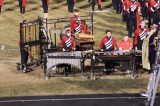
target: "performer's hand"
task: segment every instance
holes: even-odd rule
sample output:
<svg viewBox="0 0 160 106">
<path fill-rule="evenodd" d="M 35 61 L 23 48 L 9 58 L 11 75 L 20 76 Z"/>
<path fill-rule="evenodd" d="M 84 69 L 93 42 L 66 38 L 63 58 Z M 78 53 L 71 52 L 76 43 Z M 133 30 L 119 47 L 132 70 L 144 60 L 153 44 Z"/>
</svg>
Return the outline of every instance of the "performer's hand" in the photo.
<svg viewBox="0 0 160 106">
<path fill-rule="evenodd" d="M 119 50 L 122 50 L 122 47 L 119 47 Z"/>
<path fill-rule="evenodd" d="M 75 51 L 77 49 L 75 48 L 71 48 Z"/>
<path fill-rule="evenodd" d="M 148 3 L 145 3 L 147 8 L 149 7 Z"/>
<path fill-rule="evenodd" d="M 139 50 L 138 49 L 136 45 L 135 47 L 135 51 Z"/>
<path fill-rule="evenodd" d="M 134 8 L 131 8 L 132 13 L 134 10 Z"/>
<path fill-rule="evenodd" d="M 105 49 L 101 49 L 101 52 L 105 51 L 103 50 Z"/>
<path fill-rule="evenodd" d="M 62 51 L 65 52 L 66 51 L 63 47 Z"/>
</svg>

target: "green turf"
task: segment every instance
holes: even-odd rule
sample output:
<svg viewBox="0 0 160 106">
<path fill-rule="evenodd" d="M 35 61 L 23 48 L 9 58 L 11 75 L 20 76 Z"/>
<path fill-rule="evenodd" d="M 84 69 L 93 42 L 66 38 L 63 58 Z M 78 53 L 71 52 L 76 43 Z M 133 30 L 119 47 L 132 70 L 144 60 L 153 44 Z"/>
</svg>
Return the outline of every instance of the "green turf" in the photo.
<svg viewBox="0 0 160 106">
<path fill-rule="evenodd" d="M 0 96 L 18 96 L 41 95 L 52 95 L 75 94 L 91 94 L 118 93 L 136 93 L 142 90 L 146 90 L 148 79 L 148 75 L 145 74 L 144 76 L 137 79 L 133 80 L 128 76 L 124 76 L 120 75 L 116 76 L 115 75 L 109 76 L 100 77 L 100 79 L 96 80 L 84 80 L 81 76 L 77 77 L 72 77 L 66 78 L 60 77 L 52 78 L 47 81 L 43 80 L 43 71 L 41 70 L 30 72 L 32 73 L 25 74 L 16 71 L 15 64 L 0 64 L 1 68 L 0 67 L 0 72 L 2 76 L 0 78 Z M 26 19 L 32 20 L 37 18 L 39 16 L 43 17 L 42 10 L 40 0 L 30 0 L 26 9 L 26 14 L 22 15 L 20 14 L 17 0 L 5 0 L 5 3 L 2 9 L 2 13 L 0 15 L 0 48 L 3 44 L 5 46 L 5 50 L 0 50 L 0 59 L 3 60 L 15 58 L 19 57 L 19 48 L 18 44 L 19 40 L 19 23 Z M 101 38 L 104 36 L 106 28 L 112 30 L 113 34 L 117 41 L 125 35 L 127 34 L 126 27 L 124 22 L 122 22 L 121 15 L 117 14 L 110 5 L 111 5 L 111 0 L 103 3 L 102 7 L 108 7 L 109 12 L 105 13 L 94 13 L 94 32 L 96 45 L 98 48 Z M 54 0 L 49 6 L 49 18 L 61 18 L 70 17 L 73 15 L 67 12 L 66 0 Z M 88 0 L 78 0 L 78 2 L 75 6 L 80 9 L 81 15 L 88 15 L 90 10 L 91 10 L 87 3 Z M 15 49 L 13 51 L 10 49 Z"/>
</svg>

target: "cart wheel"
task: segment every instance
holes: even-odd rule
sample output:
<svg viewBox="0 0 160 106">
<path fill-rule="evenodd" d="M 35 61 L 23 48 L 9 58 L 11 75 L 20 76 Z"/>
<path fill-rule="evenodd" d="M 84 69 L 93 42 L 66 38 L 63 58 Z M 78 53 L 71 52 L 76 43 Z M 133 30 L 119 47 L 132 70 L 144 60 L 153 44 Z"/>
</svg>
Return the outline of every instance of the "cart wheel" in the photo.
<svg viewBox="0 0 160 106">
<path fill-rule="evenodd" d="M 16 66 L 18 72 L 19 71 L 21 70 L 21 66 L 18 62 L 17 64 L 17 68 Z"/>
<path fill-rule="evenodd" d="M 49 76 L 44 76 L 44 80 L 49 80 Z"/>
<path fill-rule="evenodd" d="M 22 71 L 23 73 L 27 73 L 27 67 L 24 67 Z"/>
<path fill-rule="evenodd" d="M 144 106 L 150 106 L 150 101 L 146 100 L 144 102 Z"/>
<path fill-rule="evenodd" d="M 136 79 L 137 78 L 137 74 L 133 74 L 132 76 L 131 74 L 131 79 Z"/>
</svg>

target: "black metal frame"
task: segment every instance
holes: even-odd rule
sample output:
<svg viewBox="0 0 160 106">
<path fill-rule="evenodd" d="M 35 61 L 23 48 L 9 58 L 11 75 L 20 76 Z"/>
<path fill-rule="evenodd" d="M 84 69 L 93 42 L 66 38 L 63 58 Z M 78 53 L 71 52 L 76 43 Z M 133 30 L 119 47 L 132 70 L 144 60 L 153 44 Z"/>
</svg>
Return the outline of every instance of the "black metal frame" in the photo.
<svg viewBox="0 0 160 106">
<path fill-rule="evenodd" d="M 111 61 L 109 60 L 117 62 L 120 64 L 122 63 L 120 61 L 126 62 L 127 60 L 129 62 L 129 66 L 122 69 L 125 69 L 132 70 L 133 77 L 135 77 L 136 76 L 138 71 L 136 70 L 138 70 L 136 67 L 137 60 L 137 56 L 136 53 L 132 53 L 128 55 L 97 55 L 95 54 L 93 55 L 91 61 L 92 59 L 91 65 L 92 63 L 91 71 L 94 76 L 95 74 L 95 73 L 94 69 L 96 65 L 94 64 L 99 63 L 101 63 L 99 62 L 105 63 L 105 61 Z M 96 61 L 97 59 L 97 63 Z"/>
<path fill-rule="evenodd" d="M 51 48 L 54 50 L 50 50 L 48 47 L 49 41 L 48 37 L 46 38 L 42 33 L 41 29 L 44 28 L 47 36 L 48 36 L 48 25 L 50 24 L 54 24 L 54 29 L 57 29 L 57 24 L 60 23 L 68 22 L 69 24 L 71 16 L 67 18 L 51 19 L 45 19 L 38 17 L 39 18 L 33 21 L 27 21 L 26 23 L 24 22 L 20 23 L 20 50 L 25 49 L 27 45 L 30 49 L 32 46 L 39 45 L 40 47 L 40 52 L 41 58 L 38 60 L 34 62 L 24 63 L 22 62 L 22 58 L 23 58 L 21 54 L 21 62 L 19 63 L 17 63 L 17 70 L 21 70 L 23 65 L 24 65 L 29 67 L 34 65 L 38 66 L 36 65 L 41 65 L 44 70 L 44 75 L 46 78 L 47 74 L 46 76 L 47 68 L 47 53 L 50 52 L 54 51 L 55 52 L 59 50 L 57 48 L 56 33 L 54 35 L 55 38 L 54 43 L 55 44 L 54 47 L 56 48 Z M 39 24 L 39 35 L 38 33 L 39 39 L 37 40 L 25 42 L 23 42 L 24 37 L 21 30 L 23 26 L 23 25 L 28 24 L 35 24 L 33 23 Z M 93 16 L 92 14 L 88 16 L 80 16 L 87 19 L 83 19 L 86 21 L 91 21 L 92 27 L 92 35 L 93 33 Z M 84 60 L 83 58 L 82 67 L 83 67 L 84 67 Z M 91 17 L 89 20 L 88 17 Z M 83 73 L 84 69 L 84 68 L 82 70 Z"/>
<path fill-rule="evenodd" d="M 48 25 L 53 24 L 54 24 L 54 28 L 55 30 L 60 28 L 57 27 L 57 24 L 68 23 L 70 22 L 70 18 L 72 17 L 66 17 L 68 18 L 63 18 L 53 19 L 49 19 L 45 18 L 47 19 L 42 18 L 43 22 L 46 26 L 46 31 L 48 31 Z M 91 24 L 91 34 L 93 35 L 94 28 L 93 23 L 93 18 L 94 20 L 93 13 L 89 14 L 91 15 L 83 16 L 79 16 L 82 17 L 84 21 L 88 21 L 89 22 L 90 20 Z M 54 39 L 55 37 L 54 42 L 54 47 L 57 48 L 56 34 L 55 32 L 54 34 Z"/>
<path fill-rule="evenodd" d="M 19 63 L 17 63 L 17 70 L 23 70 L 23 66 L 26 66 L 26 68 L 32 66 L 43 65 L 43 66 L 45 70 L 46 64 L 46 51 L 48 46 L 48 42 L 47 38 L 45 38 L 41 31 L 41 29 L 43 26 L 42 20 L 39 16 L 38 19 L 37 19 L 33 21 L 28 21 L 20 23 L 20 44 L 19 44 L 21 52 L 21 62 Z M 31 62 L 27 62 L 27 61 L 24 63 L 22 62 L 23 56 L 22 52 L 24 51 L 21 51 L 27 48 L 32 48 L 30 47 L 38 45 L 40 46 L 40 48 L 39 55 L 40 53 L 40 58 L 35 61 Z M 25 24 L 38 24 L 39 26 L 38 30 L 39 29 L 38 35 L 37 33 L 39 39 L 38 40 L 28 41 L 23 40 L 27 38 L 24 38 L 27 36 L 22 34 L 23 33 L 22 30 L 23 26 L 27 25 Z M 25 35 L 26 33 L 26 28 L 25 30 Z"/>
</svg>

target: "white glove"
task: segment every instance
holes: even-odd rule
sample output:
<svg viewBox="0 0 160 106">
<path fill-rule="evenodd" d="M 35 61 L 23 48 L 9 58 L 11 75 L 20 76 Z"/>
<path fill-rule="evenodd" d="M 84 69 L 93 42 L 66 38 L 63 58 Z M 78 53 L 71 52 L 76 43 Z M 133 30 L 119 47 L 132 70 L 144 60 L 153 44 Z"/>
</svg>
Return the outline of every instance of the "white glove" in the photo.
<svg viewBox="0 0 160 106">
<path fill-rule="evenodd" d="M 131 11 L 134 12 L 134 8 L 131 8 Z"/>
<path fill-rule="evenodd" d="M 66 51 L 64 48 L 62 50 L 63 52 Z"/>
<path fill-rule="evenodd" d="M 101 49 L 101 53 L 102 52 L 105 50 Z"/>
<path fill-rule="evenodd" d="M 75 51 L 77 49 L 75 48 L 71 48 Z"/>
<path fill-rule="evenodd" d="M 135 49 L 137 52 L 138 49 L 136 45 Z"/>
<path fill-rule="evenodd" d="M 122 50 L 122 47 L 119 47 L 119 50 Z"/>
</svg>

